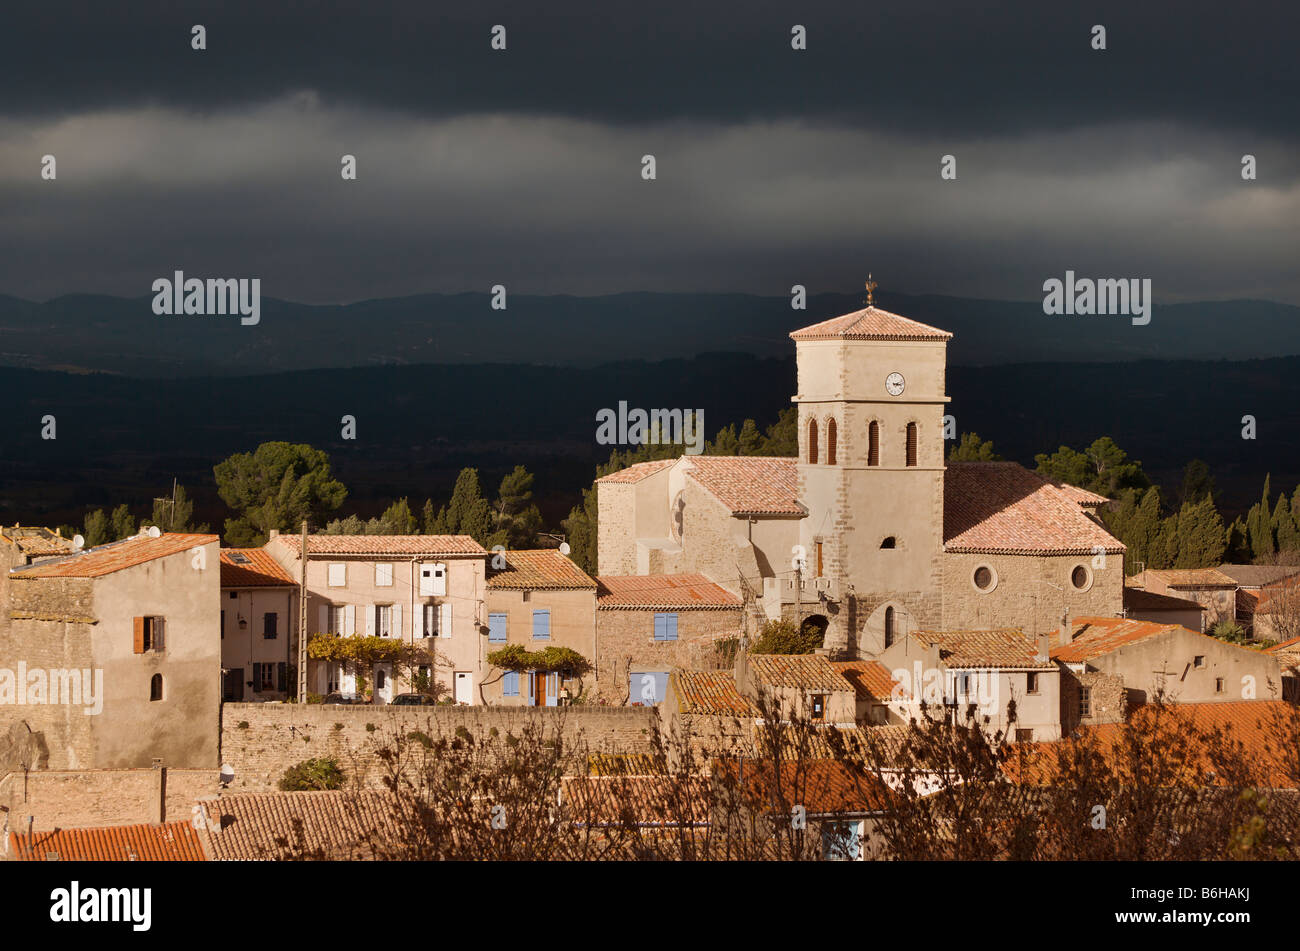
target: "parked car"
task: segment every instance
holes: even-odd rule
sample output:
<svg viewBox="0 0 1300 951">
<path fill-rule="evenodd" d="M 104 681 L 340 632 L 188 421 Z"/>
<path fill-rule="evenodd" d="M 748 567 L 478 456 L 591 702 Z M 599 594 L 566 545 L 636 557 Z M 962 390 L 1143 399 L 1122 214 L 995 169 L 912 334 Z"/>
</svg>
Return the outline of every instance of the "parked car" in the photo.
<svg viewBox="0 0 1300 951">
<path fill-rule="evenodd" d="M 405 693 L 395 696 L 391 702 L 391 705 L 431 706 L 437 704 L 435 698 L 427 694 L 415 693 Z"/>
<path fill-rule="evenodd" d="M 339 693 L 329 693 L 322 700 L 322 704 L 347 705 L 354 705 L 364 703 L 362 700 L 345 696 Z"/>
</svg>

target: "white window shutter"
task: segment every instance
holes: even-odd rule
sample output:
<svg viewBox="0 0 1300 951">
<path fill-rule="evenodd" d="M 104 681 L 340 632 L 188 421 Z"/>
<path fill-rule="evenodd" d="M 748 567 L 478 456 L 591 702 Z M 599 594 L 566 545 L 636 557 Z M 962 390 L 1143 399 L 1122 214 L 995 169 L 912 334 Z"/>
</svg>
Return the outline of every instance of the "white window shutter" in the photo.
<svg viewBox="0 0 1300 951">
<path fill-rule="evenodd" d="M 425 636 L 424 625 L 424 618 L 425 612 L 424 605 L 415 605 L 415 615 L 412 621 L 413 627 L 413 637 L 422 638 Z"/>
<path fill-rule="evenodd" d="M 375 636 L 375 606 L 371 604 L 364 605 L 365 619 L 365 636 Z"/>
<path fill-rule="evenodd" d="M 434 566 L 430 563 L 422 563 L 420 566 L 420 580 L 419 593 L 423 598 L 434 595 L 433 584 L 433 570 Z"/>
<path fill-rule="evenodd" d="M 396 602 L 392 607 L 392 625 L 391 634 L 395 637 L 401 638 L 403 634 L 402 627 L 402 605 Z"/>
<path fill-rule="evenodd" d="M 440 605 L 440 636 L 447 638 L 452 637 L 452 605 L 449 603 L 444 603 Z"/>
<path fill-rule="evenodd" d="M 329 606 L 322 603 L 319 607 L 319 624 L 318 633 L 326 633 L 330 631 L 329 622 Z"/>
<path fill-rule="evenodd" d="M 434 563 L 433 568 L 433 584 L 434 588 L 433 593 L 436 596 L 445 596 L 447 592 L 447 567 L 445 563 Z"/>
<path fill-rule="evenodd" d="M 344 634 L 353 636 L 356 632 L 356 619 L 355 615 L 356 607 L 355 605 L 350 604 L 345 606 L 344 613 Z"/>
</svg>

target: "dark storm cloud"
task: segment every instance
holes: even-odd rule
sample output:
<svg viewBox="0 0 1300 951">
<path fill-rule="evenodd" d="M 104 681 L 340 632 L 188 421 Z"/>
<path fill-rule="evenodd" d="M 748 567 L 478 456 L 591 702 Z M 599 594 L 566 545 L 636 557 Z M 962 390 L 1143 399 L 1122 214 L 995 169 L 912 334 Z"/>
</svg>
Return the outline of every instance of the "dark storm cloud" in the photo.
<svg viewBox="0 0 1300 951">
<path fill-rule="evenodd" d="M 3 115 L 51 114 L 154 103 L 199 109 L 227 107 L 310 87 L 326 100 L 440 116 L 493 112 L 558 114 L 618 123 L 688 118 L 728 122 L 762 118 L 832 117 L 846 124 L 951 136 L 1059 129 L 1108 121 L 1169 119 L 1290 138 L 1296 136 L 1300 67 L 1294 53 L 1300 10 L 1294 3 L 1121 2 L 1078 4 L 1024 0 L 996 5 L 896 0 L 885 2 L 709 3 L 656 0 L 649 3 L 427 2 L 289 3 L 53 2 L 6 10 L 0 60 Z M 498 22 L 508 27 L 509 49 L 504 55 L 488 49 L 489 28 Z M 199 54 L 189 48 L 189 27 L 196 22 L 208 27 L 209 49 Z M 788 44 L 792 23 L 808 27 L 809 50 L 795 55 Z M 1088 47 L 1093 23 L 1108 27 L 1108 50 L 1098 53 Z"/>
<path fill-rule="evenodd" d="M 153 280 L 179 267 L 196 276 L 260 276 L 265 295 L 319 303 L 506 284 L 518 292 L 587 294 L 634 290 L 729 290 L 781 294 L 800 282 L 812 291 L 853 289 L 871 268 L 895 291 L 1031 299 L 1068 267 L 1089 275 L 1152 277 L 1157 298 L 1250 297 L 1300 301 L 1291 250 L 1300 243 L 1296 6 L 1015 2 L 990 11 L 967 3 L 643 3 L 272 4 L 68 3 L 54 1 L 5 13 L 0 53 L 0 292 L 41 299 L 75 291 L 145 296 Z M 1260 179 L 1245 184 L 1238 173 L 1244 152 L 1259 156 Z M 659 159 L 658 181 L 641 181 L 639 160 L 647 152 Z M 360 179 L 340 181 L 339 156 L 357 155 Z M 939 157 L 957 155 L 959 180 L 940 181 Z M 489 50 L 492 24 L 508 26 L 508 51 Z M 791 24 L 808 27 L 809 50 L 790 50 Z M 39 179 L 40 156 L 57 156 L 58 181 Z M 191 24 L 208 27 L 208 50 L 190 50 Z M 1089 49 L 1091 24 L 1107 26 L 1108 50 Z"/>
</svg>

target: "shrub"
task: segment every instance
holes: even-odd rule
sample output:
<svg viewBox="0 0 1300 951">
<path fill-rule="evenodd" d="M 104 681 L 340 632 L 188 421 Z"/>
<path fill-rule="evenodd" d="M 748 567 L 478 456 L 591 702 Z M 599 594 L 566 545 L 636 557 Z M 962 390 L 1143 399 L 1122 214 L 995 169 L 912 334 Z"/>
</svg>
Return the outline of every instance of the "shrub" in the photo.
<svg viewBox="0 0 1300 951">
<path fill-rule="evenodd" d="M 750 649 L 751 653 L 760 654 L 809 654 L 823 644 L 824 632 L 815 625 L 806 622 L 801 628 L 796 628 L 793 622 L 783 619 L 768 621 L 762 629 L 759 636 Z"/>
<path fill-rule="evenodd" d="M 306 760 L 286 770 L 278 785 L 282 791 L 334 790 L 342 788 L 344 776 L 336 760 L 332 758 L 315 758 Z"/>
</svg>

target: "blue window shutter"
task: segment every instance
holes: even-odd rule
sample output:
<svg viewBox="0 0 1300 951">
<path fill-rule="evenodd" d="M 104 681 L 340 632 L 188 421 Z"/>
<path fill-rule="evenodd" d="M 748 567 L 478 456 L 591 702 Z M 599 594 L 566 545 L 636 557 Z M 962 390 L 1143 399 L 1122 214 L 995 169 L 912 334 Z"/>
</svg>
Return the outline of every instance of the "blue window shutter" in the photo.
<svg viewBox="0 0 1300 951">
<path fill-rule="evenodd" d="M 516 671 L 508 671 L 503 680 L 503 696 L 514 697 L 519 696 L 519 673 Z"/>
<path fill-rule="evenodd" d="M 654 674 L 655 682 L 655 703 L 657 704 L 663 701 L 666 694 L 666 689 L 668 677 L 668 672 L 658 672 Z"/>
<path fill-rule="evenodd" d="M 527 685 L 527 696 L 530 702 L 533 700 L 534 694 L 534 688 L 533 681 L 534 673 L 532 670 L 525 672 L 525 678 Z"/>
<path fill-rule="evenodd" d="M 533 638 L 538 639 L 549 639 L 550 635 L 550 616 L 549 609 L 533 610 Z"/>
<path fill-rule="evenodd" d="M 546 688 L 546 706 L 552 707 L 557 706 L 558 698 L 558 673 L 550 673 L 546 675 L 547 679 Z"/>
<path fill-rule="evenodd" d="M 665 632 L 664 639 L 675 641 L 678 637 L 678 615 L 675 613 L 665 614 Z"/>
<path fill-rule="evenodd" d="M 489 642 L 498 643 L 507 641 L 507 615 L 504 613 L 489 613 Z"/>
<path fill-rule="evenodd" d="M 654 640 L 659 641 L 665 640 L 666 636 L 665 634 L 666 626 L 665 621 L 667 616 L 665 614 L 657 613 L 654 616 Z"/>
</svg>

